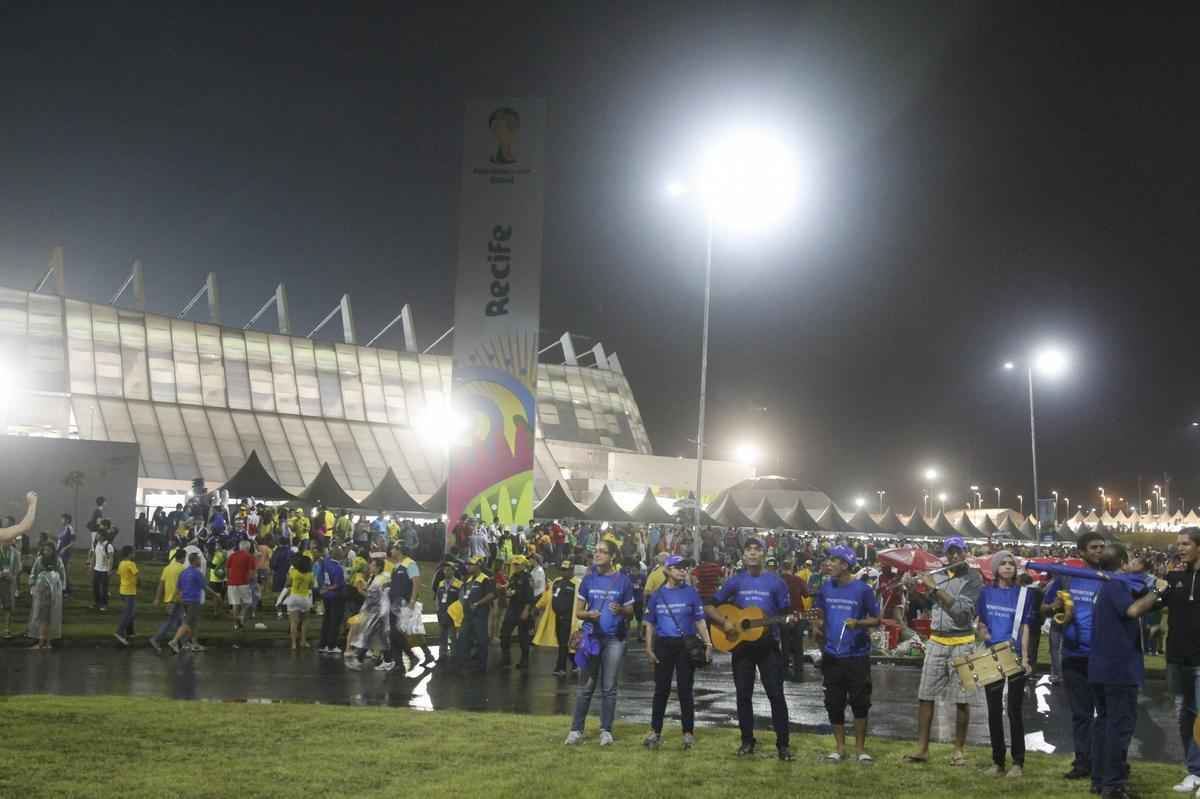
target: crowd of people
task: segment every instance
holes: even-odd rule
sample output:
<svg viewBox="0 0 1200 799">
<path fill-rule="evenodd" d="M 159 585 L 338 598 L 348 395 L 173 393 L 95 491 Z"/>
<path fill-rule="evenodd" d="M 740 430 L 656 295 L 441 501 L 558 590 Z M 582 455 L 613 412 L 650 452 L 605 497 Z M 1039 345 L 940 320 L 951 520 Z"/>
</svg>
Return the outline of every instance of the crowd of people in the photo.
<svg viewBox="0 0 1200 799">
<path fill-rule="evenodd" d="M 1200 555 L 1200 530 L 1184 530 L 1169 550 L 1130 550 L 1086 529 L 1069 549 L 972 547 L 956 536 L 941 542 L 944 569 L 901 570 L 878 553 L 904 541 L 860 542 L 783 533 L 708 529 L 701 532 L 699 561 L 690 559 L 696 540 L 679 528 L 550 523 L 508 530 L 462 518 L 451 529 L 380 516 L 368 519 L 317 507 L 312 514 L 257 504 L 191 506 L 153 513 L 142 548 L 113 546 L 117 534 L 99 497 L 86 525 L 93 608 L 109 608 L 109 574 L 115 572 L 121 613 L 114 636 L 128 646 L 134 630 L 139 572 L 135 552 L 161 552 L 167 558 L 153 600 L 170 608 L 166 622 L 148 640 L 155 651 L 197 652 L 206 601 L 233 620 L 236 647 L 271 614 L 288 619 L 290 647 L 297 651 L 311 648 L 308 622 L 319 620 L 318 653 L 342 657 L 348 669 L 487 671 L 493 642 L 498 640 L 499 668 L 529 669 L 532 645 L 555 648 L 555 676 L 578 675 L 576 703 L 566 744 L 582 744 L 592 699 L 600 689 L 600 746 L 613 746 L 619 680 L 628 641 L 642 644 L 656 684 L 645 747 L 659 748 L 672 691 L 679 701 L 683 749 L 695 746 L 694 672 L 709 663 L 718 637 L 730 645 L 743 757 L 757 751 L 752 698 L 758 681 L 769 703 L 778 758 L 792 760 L 784 681 L 817 662 L 835 744 L 828 759 L 868 762 L 867 725 L 871 701 L 871 655 L 881 649 L 879 627 L 894 624 L 919 642 L 924 655 L 917 699 L 918 737 L 907 764 L 927 763 L 935 702 L 956 705 L 951 766 L 963 766 L 973 684 L 965 684 L 955 663 L 979 653 L 980 643 L 1013 651 L 1020 668 L 984 686 L 994 776 L 1022 777 L 1025 756 L 1022 701 L 1043 634 L 1048 633 L 1052 680 L 1061 681 L 1072 717 L 1074 761 L 1066 779 L 1090 780 L 1095 792 L 1119 799 L 1128 795 L 1128 750 L 1145 652 L 1164 648 L 1173 683 L 1183 694 L 1179 721 L 1189 774 L 1175 789 L 1200 795 L 1200 753 L 1191 737 L 1200 685 L 1200 613 L 1195 587 Z M 20 545 L 29 535 L 0 541 L 0 605 L 7 635 L 22 574 L 28 574 L 32 604 L 27 633 L 42 650 L 61 634 L 62 597 L 72 591 L 66 571 L 77 542 L 70 514 L 63 514 L 56 538 L 44 532 L 34 548 Z M 419 560 L 438 562 L 430 583 L 440 638 L 426 640 Z M 765 634 L 742 642 L 731 609 L 759 613 Z M 847 708 L 853 720 L 853 755 L 847 750 Z M 1076 557 L 1083 567 L 1061 566 Z"/>
</svg>

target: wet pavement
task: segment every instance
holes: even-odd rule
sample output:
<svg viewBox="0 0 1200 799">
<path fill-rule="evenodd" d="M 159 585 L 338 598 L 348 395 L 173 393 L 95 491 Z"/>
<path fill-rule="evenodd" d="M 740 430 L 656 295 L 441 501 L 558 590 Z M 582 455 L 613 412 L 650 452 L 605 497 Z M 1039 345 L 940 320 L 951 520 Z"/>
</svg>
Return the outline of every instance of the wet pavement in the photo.
<svg viewBox="0 0 1200 799">
<path fill-rule="evenodd" d="M 498 654 L 492 649 L 492 670 L 484 676 L 417 669 L 407 674 L 349 670 L 340 657 L 323 657 L 310 650 L 296 655 L 285 649 L 214 649 L 184 656 L 158 655 L 144 645 L 130 649 L 105 647 L 67 648 L 48 653 L 12 649 L 0 650 L 0 696 L 31 694 L 82 695 L 106 694 L 233 702 L 290 702 L 546 714 L 570 714 L 575 700 L 575 682 L 552 676 L 554 652 L 535 648 L 532 670 L 497 670 Z M 873 666 L 871 735 L 914 740 L 919 669 L 908 666 L 877 664 Z M 1136 730 L 1130 757 L 1179 762 L 1182 754 L 1175 718 L 1175 704 L 1164 680 L 1148 680 L 1140 695 Z M 1063 689 L 1042 678 L 1040 686 L 1027 689 L 1024 711 L 1028 746 L 1070 752 L 1070 718 Z M 735 699 L 728 656 L 719 656 L 716 664 L 696 676 L 696 717 L 698 725 L 736 726 Z M 642 651 L 630 649 L 625 659 L 618 702 L 618 717 L 648 726 L 653 685 L 651 666 Z M 803 681 L 784 684 L 794 730 L 829 734 L 818 671 L 807 666 Z M 980 691 L 972 705 L 969 741 L 987 745 L 986 708 Z M 954 709 L 939 704 L 933 730 L 935 739 L 944 741 L 953 734 Z M 756 691 L 755 711 L 759 726 L 769 729 L 769 706 L 761 691 Z M 669 724 L 679 717 L 674 697 L 668 707 Z M 593 717 L 599 712 L 599 693 L 592 702 Z"/>
</svg>

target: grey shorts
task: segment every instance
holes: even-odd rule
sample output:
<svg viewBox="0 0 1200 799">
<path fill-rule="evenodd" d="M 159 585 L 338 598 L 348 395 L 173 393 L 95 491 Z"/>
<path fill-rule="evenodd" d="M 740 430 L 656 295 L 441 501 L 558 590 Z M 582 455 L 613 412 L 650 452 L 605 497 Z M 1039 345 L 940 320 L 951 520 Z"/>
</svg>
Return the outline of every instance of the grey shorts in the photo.
<svg viewBox="0 0 1200 799">
<path fill-rule="evenodd" d="M 200 603 L 186 603 L 184 606 L 184 622 L 190 629 L 194 630 L 200 617 L 202 606 Z"/>
<path fill-rule="evenodd" d="M 14 610 L 15 585 L 12 577 L 0 577 L 0 610 Z"/>
<path fill-rule="evenodd" d="M 943 701 L 958 704 L 969 704 L 976 690 L 965 690 L 952 663 L 955 658 L 972 655 L 977 648 L 974 643 L 946 647 L 931 640 L 926 643 L 925 655 L 918 692 L 918 699 L 924 701 Z"/>
</svg>

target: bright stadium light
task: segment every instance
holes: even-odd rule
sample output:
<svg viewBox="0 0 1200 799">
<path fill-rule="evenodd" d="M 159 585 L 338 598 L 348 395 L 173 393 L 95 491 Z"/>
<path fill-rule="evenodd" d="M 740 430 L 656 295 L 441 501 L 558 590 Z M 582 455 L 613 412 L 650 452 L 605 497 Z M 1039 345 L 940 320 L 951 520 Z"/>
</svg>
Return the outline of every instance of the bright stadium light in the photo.
<svg viewBox="0 0 1200 799">
<path fill-rule="evenodd" d="M 740 463 L 747 465 L 756 465 L 762 460 L 762 451 L 755 445 L 751 443 L 742 443 L 735 448 L 735 460 Z"/>
<path fill-rule="evenodd" d="M 856 507 L 860 509 L 864 507 L 866 502 L 865 498 L 859 496 L 854 499 L 854 503 Z"/>
<path fill-rule="evenodd" d="M 687 185 L 680 181 L 671 181 L 666 184 L 665 190 L 669 197 L 674 198 L 680 197 L 687 193 L 688 189 Z"/>
<path fill-rule="evenodd" d="M 1040 374 L 1046 377 L 1055 378 L 1059 376 L 1066 370 L 1068 363 L 1067 355 L 1060 349 L 1051 347 L 1039 351 L 1034 358 L 1034 366 Z"/>
<path fill-rule="evenodd" d="M 929 481 L 934 481 L 938 479 L 939 475 L 938 471 L 933 468 L 927 468 L 924 473 L 925 479 Z"/>
<path fill-rule="evenodd" d="M 787 216 L 795 205 L 800 185 L 800 171 L 796 157 L 777 135 L 761 130 L 736 130 L 718 139 L 704 154 L 701 167 L 699 187 L 706 209 L 716 225 L 736 230 L 751 232 L 771 227 Z"/>
<path fill-rule="evenodd" d="M 1003 364 L 1003 368 L 1006 370 L 1012 370 L 1015 368 L 1015 364 L 1011 361 L 1008 361 Z"/>
<path fill-rule="evenodd" d="M 413 426 L 419 437 L 430 447 L 445 449 L 459 441 L 469 428 L 469 419 L 454 409 L 448 404 L 436 404 L 429 406 L 417 416 Z"/>
</svg>

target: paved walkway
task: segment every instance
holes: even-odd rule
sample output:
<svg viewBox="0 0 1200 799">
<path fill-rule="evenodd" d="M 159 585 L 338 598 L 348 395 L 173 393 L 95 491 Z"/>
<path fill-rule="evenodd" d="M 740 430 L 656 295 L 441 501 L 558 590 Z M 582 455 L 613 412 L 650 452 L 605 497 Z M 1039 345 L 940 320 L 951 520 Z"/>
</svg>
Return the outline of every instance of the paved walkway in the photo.
<svg viewBox="0 0 1200 799">
<path fill-rule="evenodd" d="M 0 696 L 42 693 L 65 695 L 107 694 L 234 702 L 299 702 L 568 715 L 574 706 L 574 682 L 552 676 L 553 652 L 535 648 L 533 668 L 527 672 L 491 670 L 488 674 L 465 676 L 419 669 L 406 674 L 348 670 L 339 658 L 322 657 L 310 651 L 295 655 L 281 648 L 217 649 L 185 656 L 158 655 L 144 645 L 130 649 L 75 647 L 48 652 L 0 649 Z M 915 697 L 920 672 L 909 666 L 875 665 L 870 734 L 910 740 L 915 737 Z M 1176 730 L 1174 702 L 1162 680 L 1150 680 L 1142 693 L 1130 757 L 1179 762 L 1181 746 Z M 1024 709 L 1030 747 L 1042 741 L 1056 750 L 1070 751 L 1070 720 L 1064 692 L 1044 683 L 1028 690 Z M 716 664 L 697 675 L 696 710 L 698 725 L 736 725 L 736 707 L 728 656 L 719 656 Z M 648 724 L 654 682 L 645 654 L 631 649 L 625 660 L 618 704 L 621 719 Z M 785 684 L 793 729 L 829 734 L 819 675 L 809 666 L 802 682 Z M 973 703 L 969 736 L 972 743 L 987 744 L 986 714 L 981 692 Z M 945 741 L 953 731 L 953 707 L 939 708 L 934 727 L 934 738 Z M 769 706 L 760 691 L 754 706 L 759 725 L 769 729 Z M 668 709 L 671 719 L 677 719 L 677 705 L 673 700 Z M 593 700 L 592 714 L 599 711 L 599 694 Z"/>
</svg>

